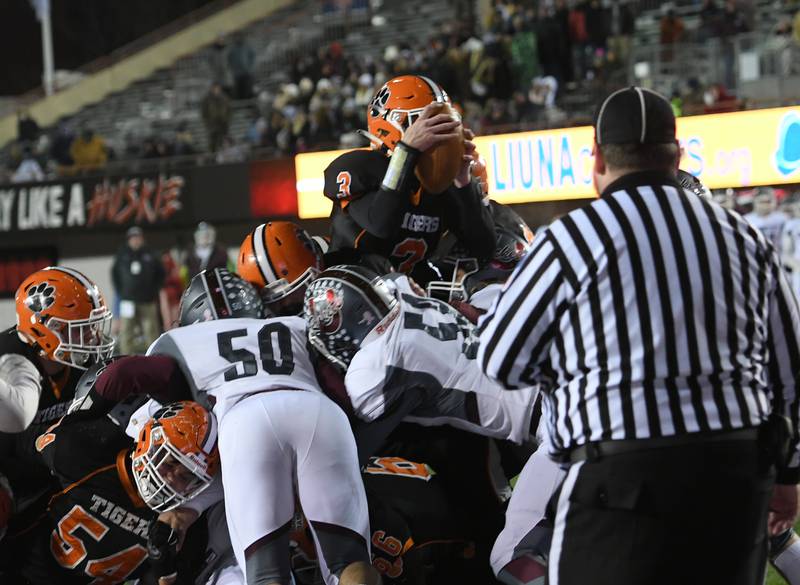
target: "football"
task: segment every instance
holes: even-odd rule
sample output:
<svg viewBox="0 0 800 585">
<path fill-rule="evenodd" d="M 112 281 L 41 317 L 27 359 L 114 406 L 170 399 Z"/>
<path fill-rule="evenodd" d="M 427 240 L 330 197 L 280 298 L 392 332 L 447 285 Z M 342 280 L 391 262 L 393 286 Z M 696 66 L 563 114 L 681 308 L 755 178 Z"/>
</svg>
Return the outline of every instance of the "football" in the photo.
<svg viewBox="0 0 800 585">
<path fill-rule="evenodd" d="M 416 175 L 424 189 L 429 193 L 434 194 L 442 193 L 449 187 L 460 170 L 465 149 L 464 150 L 463 128 L 459 125 L 458 132 L 459 136 L 447 141 L 443 142 L 421 154 L 416 166 Z M 450 105 L 445 103 L 441 113 L 448 113 L 460 120 L 459 114 Z"/>
</svg>

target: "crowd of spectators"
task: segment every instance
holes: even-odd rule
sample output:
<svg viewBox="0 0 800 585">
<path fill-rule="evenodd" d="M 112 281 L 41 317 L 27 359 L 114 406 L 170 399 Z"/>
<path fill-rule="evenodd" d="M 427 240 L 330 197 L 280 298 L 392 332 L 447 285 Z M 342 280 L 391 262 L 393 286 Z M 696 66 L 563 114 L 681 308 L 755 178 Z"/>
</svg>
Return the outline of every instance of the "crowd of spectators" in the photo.
<svg viewBox="0 0 800 585">
<path fill-rule="evenodd" d="M 493 0 L 484 23 L 470 17 L 438 24 L 430 38 L 386 46 L 381 55 L 350 54 L 338 41 L 301 54 L 290 64 L 284 83 L 272 91 L 261 88 L 255 73 L 256 54 L 244 35 L 217 39 L 208 53 L 210 88 L 196 111 L 204 126 L 207 141 L 197 141 L 185 122 L 147 138 L 133 133 L 112 144 L 88 129 L 63 125 L 51 136 L 42 135 L 35 122 L 27 116 L 20 117 L 20 141 L 12 152 L 11 179 L 22 181 L 95 169 L 114 159 L 152 159 L 203 154 L 218 162 L 237 162 L 264 148 L 287 155 L 327 147 L 351 147 L 367 144 L 355 130 L 365 127 L 365 109 L 377 89 L 392 76 L 410 73 L 427 75 L 446 88 L 469 127 L 481 134 L 585 123 L 595 96 L 628 83 L 629 58 L 639 3 L 628 0 Z M 735 0 L 698 0 L 699 26 L 688 27 L 668 2 L 664 4 L 658 31 L 662 60 L 671 60 L 682 42 L 716 39 L 723 43 L 753 28 L 754 14 Z M 674 90 L 672 97 L 676 115 L 726 111 L 740 108 L 743 103 L 730 93 L 734 51 L 730 51 L 724 66 L 724 80 L 684 79 Z M 797 17 L 780 19 L 770 43 L 781 48 L 781 70 L 788 74 L 799 68 L 800 12 Z M 247 129 L 241 136 L 230 133 L 234 109 L 249 111 Z M 341 9 L 339 0 L 330 0 L 326 6 L 333 11 Z"/>
<path fill-rule="evenodd" d="M 392 76 L 410 73 L 427 75 L 442 85 L 459 108 L 468 126 L 480 133 L 524 129 L 568 123 L 566 112 L 558 107 L 558 94 L 597 84 L 605 91 L 613 82 L 623 83 L 635 17 L 631 4 L 626 2 L 604 7 L 599 0 L 581 1 L 570 7 L 565 0 L 537 5 L 523 0 L 494 0 L 489 20 L 480 27 L 467 20 L 441 23 L 430 38 L 420 44 L 389 45 L 379 58 L 348 54 L 338 42 L 319 49 L 316 53 L 301 56 L 292 64 L 289 81 L 273 94 L 262 92 L 258 97 L 246 139 L 254 147 L 272 147 L 286 154 L 335 145 L 347 147 L 364 143 L 354 130 L 364 127 L 365 109 L 377 89 Z"/>
</svg>

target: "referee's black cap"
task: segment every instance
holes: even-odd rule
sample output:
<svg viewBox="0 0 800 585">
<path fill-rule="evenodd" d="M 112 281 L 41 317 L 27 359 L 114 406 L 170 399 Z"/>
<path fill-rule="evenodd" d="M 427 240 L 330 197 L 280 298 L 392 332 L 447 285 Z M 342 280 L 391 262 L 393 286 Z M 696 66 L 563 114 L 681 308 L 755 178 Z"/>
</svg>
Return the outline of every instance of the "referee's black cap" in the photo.
<svg viewBox="0 0 800 585">
<path fill-rule="evenodd" d="M 653 144 L 674 143 L 676 139 L 676 125 L 675 118 L 671 105 L 665 97 L 651 90 L 639 87 L 630 87 L 613 92 L 605 99 L 597 110 L 594 123 L 596 144 Z"/>
</svg>

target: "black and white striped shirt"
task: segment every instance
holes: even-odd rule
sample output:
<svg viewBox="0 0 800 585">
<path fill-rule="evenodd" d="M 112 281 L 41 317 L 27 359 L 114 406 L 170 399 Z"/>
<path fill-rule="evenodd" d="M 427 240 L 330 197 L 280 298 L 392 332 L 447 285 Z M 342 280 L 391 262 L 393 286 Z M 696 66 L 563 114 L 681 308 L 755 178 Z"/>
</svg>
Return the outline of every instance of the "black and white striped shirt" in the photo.
<svg viewBox="0 0 800 585">
<path fill-rule="evenodd" d="M 797 429 L 800 361 L 800 323 L 797 304 L 772 245 L 740 216 L 685 190 L 666 175 L 654 173 L 635 173 L 614 182 L 596 202 L 572 212 L 538 233 L 531 249 L 481 324 L 481 343 L 478 359 L 486 373 L 510 389 L 540 383 L 546 395 L 545 408 L 552 451 L 558 454 L 590 441 L 648 438 L 758 426 L 774 408 L 790 416 Z M 800 463 L 795 453 L 792 467 Z"/>
</svg>

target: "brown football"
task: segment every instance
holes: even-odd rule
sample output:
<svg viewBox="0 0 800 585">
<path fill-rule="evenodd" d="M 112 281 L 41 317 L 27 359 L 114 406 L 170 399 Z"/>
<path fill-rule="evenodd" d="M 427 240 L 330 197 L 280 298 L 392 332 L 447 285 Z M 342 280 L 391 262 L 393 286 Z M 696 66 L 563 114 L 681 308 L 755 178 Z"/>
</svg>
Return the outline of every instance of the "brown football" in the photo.
<svg viewBox="0 0 800 585">
<path fill-rule="evenodd" d="M 426 192 L 433 194 L 442 193 L 452 184 L 462 165 L 462 159 L 465 152 L 463 134 L 463 128 L 459 126 L 458 131 L 459 136 L 447 141 L 443 142 L 421 154 L 417 162 L 415 171 L 417 176 Z M 460 119 L 459 115 L 450 105 L 444 103 L 442 113 L 448 113 Z"/>
</svg>

